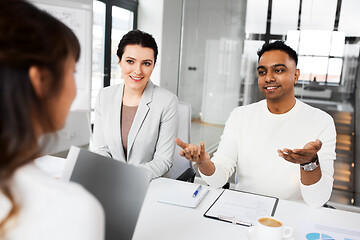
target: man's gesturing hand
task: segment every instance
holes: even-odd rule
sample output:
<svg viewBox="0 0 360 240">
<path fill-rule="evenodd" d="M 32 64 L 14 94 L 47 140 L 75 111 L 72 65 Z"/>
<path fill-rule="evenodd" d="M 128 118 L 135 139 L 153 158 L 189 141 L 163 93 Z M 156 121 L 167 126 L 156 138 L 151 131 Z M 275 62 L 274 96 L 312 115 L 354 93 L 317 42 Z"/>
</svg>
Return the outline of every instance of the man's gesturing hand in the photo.
<svg viewBox="0 0 360 240">
<path fill-rule="evenodd" d="M 321 149 L 322 143 L 318 138 L 316 141 L 313 141 L 306 144 L 303 149 L 292 149 L 294 150 L 288 149 L 278 150 L 279 156 L 290 162 L 298 164 L 304 164 L 308 163 L 312 161 L 316 158 L 317 152 Z"/>
<path fill-rule="evenodd" d="M 205 147 L 204 142 L 202 142 L 200 143 L 200 147 L 196 145 L 182 142 L 179 138 L 176 138 L 175 140 L 178 146 L 180 146 L 182 149 L 183 150 L 179 152 L 180 155 L 184 157 L 190 161 L 197 163 L 199 165 L 203 164 L 209 161 L 210 161 L 210 157 L 208 153 L 205 151 Z"/>
</svg>

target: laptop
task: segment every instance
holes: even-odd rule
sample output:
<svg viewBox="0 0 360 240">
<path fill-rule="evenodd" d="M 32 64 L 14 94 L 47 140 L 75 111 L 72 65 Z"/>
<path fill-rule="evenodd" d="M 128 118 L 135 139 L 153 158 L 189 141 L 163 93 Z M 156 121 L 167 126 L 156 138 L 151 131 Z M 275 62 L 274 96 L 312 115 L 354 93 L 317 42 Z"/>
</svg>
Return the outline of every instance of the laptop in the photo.
<svg viewBox="0 0 360 240">
<path fill-rule="evenodd" d="M 143 168 L 135 166 L 109 158 L 97 154 L 84 149 L 72 146 L 69 152 L 61 178 L 65 180 L 69 180 L 80 184 L 95 196 L 100 202 L 104 208 L 106 225 L 105 228 L 105 240 L 132 239 L 141 208 L 151 179 L 151 172 Z"/>
</svg>

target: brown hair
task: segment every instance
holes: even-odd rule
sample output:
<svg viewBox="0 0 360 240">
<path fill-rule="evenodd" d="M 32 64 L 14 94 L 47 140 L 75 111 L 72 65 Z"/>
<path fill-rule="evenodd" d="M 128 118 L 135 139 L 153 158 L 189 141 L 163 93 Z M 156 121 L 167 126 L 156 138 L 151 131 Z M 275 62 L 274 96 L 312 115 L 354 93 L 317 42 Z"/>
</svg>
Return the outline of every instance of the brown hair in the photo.
<svg viewBox="0 0 360 240">
<path fill-rule="evenodd" d="M 141 47 L 145 47 L 150 48 L 153 50 L 154 54 L 154 65 L 155 65 L 157 58 L 158 52 L 158 48 L 155 40 L 152 35 L 137 29 L 130 31 L 123 36 L 118 45 L 117 55 L 121 61 L 124 52 L 127 45 L 140 45 Z"/>
<path fill-rule="evenodd" d="M 64 63 L 68 57 L 72 57 L 77 61 L 80 55 L 80 45 L 74 33 L 61 22 L 44 11 L 40 10 L 33 5 L 23 0 L 0 0 L 0 153 L 0 192 L 12 202 L 12 208 L 7 217 L 0 221 L 0 237 L 8 220 L 16 215 L 18 207 L 9 187 L 9 181 L 11 177 L 18 168 L 30 162 L 40 154 L 42 147 L 38 145 L 38 140 L 34 128 L 34 122 L 41 126 L 43 132 L 50 132 L 55 130 L 49 115 L 49 100 L 57 96 L 63 86 Z M 45 71 L 49 76 L 46 80 L 46 94 L 40 98 L 36 94 L 29 77 L 29 69 L 33 65 Z"/>
</svg>

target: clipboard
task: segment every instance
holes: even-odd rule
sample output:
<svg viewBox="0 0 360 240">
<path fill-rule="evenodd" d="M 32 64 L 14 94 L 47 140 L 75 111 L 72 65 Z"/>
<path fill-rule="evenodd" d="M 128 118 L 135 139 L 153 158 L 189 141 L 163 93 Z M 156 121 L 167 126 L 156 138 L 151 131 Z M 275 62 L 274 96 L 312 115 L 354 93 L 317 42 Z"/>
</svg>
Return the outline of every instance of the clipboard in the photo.
<svg viewBox="0 0 360 240">
<path fill-rule="evenodd" d="M 241 191 L 225 189 L 208 209 L 204 214 L 204 217 L 241 225 L 249 227 L 254 225 L 258 218 L 265 216 L 274 216 L 278 203 L 279 199 L 275 197 Z"/>
</svg>

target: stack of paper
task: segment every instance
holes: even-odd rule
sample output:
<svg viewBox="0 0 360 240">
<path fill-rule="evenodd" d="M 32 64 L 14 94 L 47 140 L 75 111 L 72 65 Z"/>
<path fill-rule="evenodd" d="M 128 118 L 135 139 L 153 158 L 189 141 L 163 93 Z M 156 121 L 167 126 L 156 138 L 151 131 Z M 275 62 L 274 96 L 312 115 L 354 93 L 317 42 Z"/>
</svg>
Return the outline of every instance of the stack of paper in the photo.
<svg viewBox="0 0 360 240">
<path fill-rule="evenodd" d="M 195 197 L 193 195 L 200 185 L 196 184 L 192 184 L 185 183 L 181 184 L 176 184 L 168 189 L 162 194 L 158 200 L 160 202 L 176 205 L 187 207 L 195 208 L 200 202 L 204 197 L 209 190 L 210 189 L 206 186 L 202 186 Z"/>
</svg>

